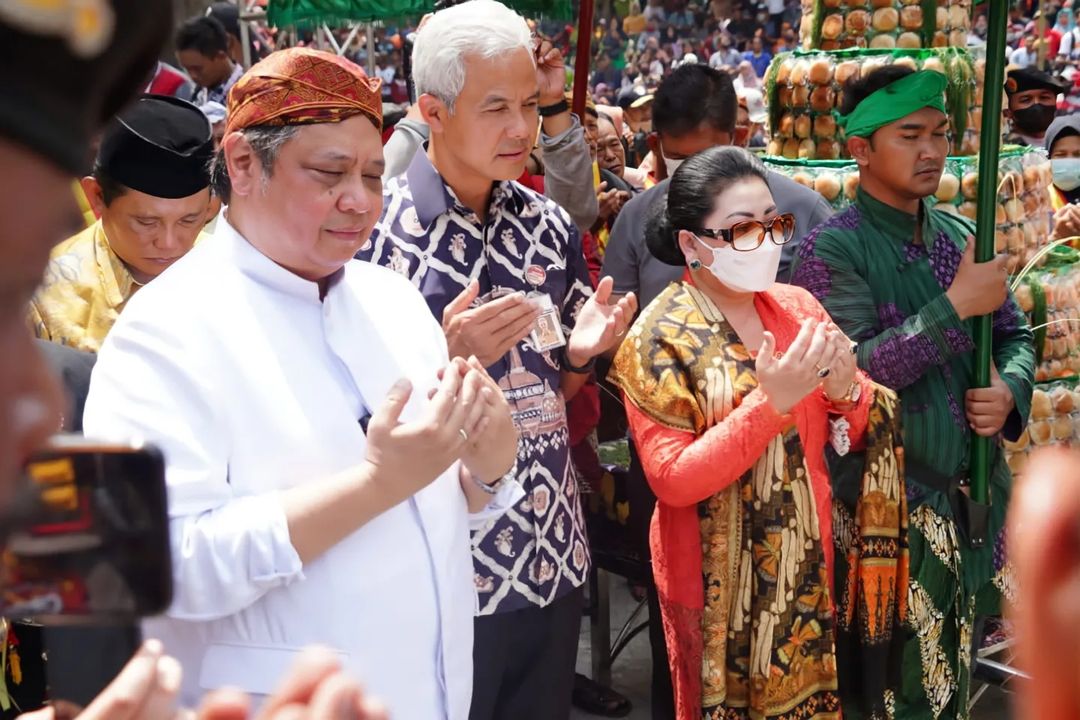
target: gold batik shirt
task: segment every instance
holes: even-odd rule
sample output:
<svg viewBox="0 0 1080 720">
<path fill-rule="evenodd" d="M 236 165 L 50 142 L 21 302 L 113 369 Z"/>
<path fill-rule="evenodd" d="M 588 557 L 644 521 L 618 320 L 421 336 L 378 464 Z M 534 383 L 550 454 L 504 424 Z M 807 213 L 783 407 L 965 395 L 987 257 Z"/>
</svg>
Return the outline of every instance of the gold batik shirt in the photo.
<svg viewBox="0 0 1080 720">
<path fill-rule="evenodd" d="M 97 352 L 127 301 L 138 287 L 125 265 L 112 250 L 99 220 L 83 231 L 56 246 L 51 253 L 42 283 L 31 302 L 30 323 L 36 336 L 84 351 Z"/>
</svg>

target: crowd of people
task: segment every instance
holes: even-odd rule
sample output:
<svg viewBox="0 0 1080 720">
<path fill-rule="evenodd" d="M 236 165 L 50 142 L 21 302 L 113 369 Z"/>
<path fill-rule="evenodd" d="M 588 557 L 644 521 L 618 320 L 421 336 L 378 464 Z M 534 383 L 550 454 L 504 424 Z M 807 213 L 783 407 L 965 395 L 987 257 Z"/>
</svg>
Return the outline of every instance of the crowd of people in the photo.
<svg viewBox="0 0 1080 720">
<path fill-rule="evenodd" d="M 1025 695 L 1027 718 L 1068 718 L 1080 713 L 1075 682 L 1038 656 L 1041 641 L 1075 658 L 1076 503 L 1047 500 L 1049 492 L 1080 498 L 1072 456 L 1049 457 L 1020 493 L 1011 530 L 1004 529 L 1013 483 L 1001 446 L 1024 432 L 1037 364 L 1031 326 L 1010 292 L 1004 259 L 975 263 L 972 222 L 931 208 L 949 148 L 944 75 L 894 65 L 847 84 L 838 117 L 861 180 L 854 204 L 837 215 L 819 194 L 768 168 L 753 152 L 767 133 L 763 77 L 774 55 L 797 44 L 798 3 L 609 3 L 597 28 L 590 96 L 579 118 L 567 89 L 571 33 L 527 20 L 496 0 L 471 0 L 429 15 L 416 27 L 381 30 L 377 78 L 348 57 L 303 46 L 275 50 L 273 34 L 256 32 L 245 54 L 234 5 L 221 2 L 172 31 L 178 69 L 155 59 L 170 33 L 168 0 L 112 0 L 110 24 L 44 23 L 48 10 L 0 11 L 0 56 L 22 70 L 0 94 L 3 185 L 0 429 L 5 490 L 30 452 L 58 430 L 158 446 L 165 456 L 175 597 L 166 614 L 143 621 L 150 640 L 79 718 L 173 719 L 177 702 L 206 720 L 316 718 L 492 720 L 568 718 L 572 702 L 598 715 L 627 715 L 628 700 L 574 672 L 595 542 L 586 501 L 609 481 L 595 446 L 602 423 L 629 428 L 629 534 L 647 566 L 652 718 L 965 718 L 979 628 L 1020 591 L 1035 594 L 1015 615 L 1038 690 Z M 1080 115 L 1067 114 L 1072 12 L 1051 2 L 1055 14 L 1044 41 L 1013 11 L 1018 48 L 1005 86 L 1010 141 L 1045 147 L 1054 166 L 1054 237 L 1080 236 Z M 978 436 L 994 439 L 985 527 L 968 489 L 970 444 Z M 974 318 L 994 317 L 991 386 L 975 387 Z M 13 663 L 3 665 L 10 715 L 58 698 L 30 697 Z M 32 625 L 5 625 L 4 649 L 30 639 Z M 415 103 L 401 68 L 408 49 Z M 61 717 L 58 703 L 25 718 Z"/>
</svg>

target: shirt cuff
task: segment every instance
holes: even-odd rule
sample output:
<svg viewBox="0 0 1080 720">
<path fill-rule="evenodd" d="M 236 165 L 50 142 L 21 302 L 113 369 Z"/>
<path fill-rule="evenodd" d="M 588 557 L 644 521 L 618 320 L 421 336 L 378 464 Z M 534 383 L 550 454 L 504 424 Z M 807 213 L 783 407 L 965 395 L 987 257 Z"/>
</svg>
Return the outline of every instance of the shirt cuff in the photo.
<svg viewBox="0 0 1080 720">
<path fill-rule="evenodd" d="M 477 512 L 469 514 L 469 527 L 470 531 L 480 530 L 490 522 L 500 517 L 524 497 L 525 491 L 515 476 L 516 468 L 504 478 L 499 489 L 489 500 L 486 506 Z"/>
<path fill-rule="evenodd" d="M 565 145 L 575 141 L 577 139 L 574 135 L 575 131 L 584 140 L 583 130 L 580 121 L 577 116 L 572 114 L 571 127 L 558 135 L 553 137 L 549 136 L 541 129 L 540 138 L 540 147 L 545 152 L 558 149 Z"/>
</svg>

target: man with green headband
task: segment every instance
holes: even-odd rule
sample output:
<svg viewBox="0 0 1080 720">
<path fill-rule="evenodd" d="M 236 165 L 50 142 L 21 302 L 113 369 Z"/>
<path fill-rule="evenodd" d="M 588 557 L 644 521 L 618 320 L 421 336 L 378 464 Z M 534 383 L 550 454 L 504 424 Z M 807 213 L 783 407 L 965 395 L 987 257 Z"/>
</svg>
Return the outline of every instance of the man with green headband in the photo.
<svg viewBox="0 0 1080 720">
<path fill-rule="evenodd" d="M 1018 440 L 1029 412 L 1035 363 L 1031 329 L 1008 290 L 1003 258 L 980 264 L 974 262 L 974 224 L 961 217 L 932 208 L 923 200 L 937 191 L 948 151 L 948 123 L 943 96 L 947 81 L 943 75 L 891 65 L 846 86 L 840 126 L 844 128 L 849 152 L 859 165 L 860 187 L 853 205 L 809 234 L 800 247 L 793 282 L 810 290 L 857 345 L 859 366 L 877 381 L 900 392 L 903 411 L 911 570 L 907 609 L 907 631 L 895 717 L 904 720 L 967 718 L 973 637 L 977 637 L 976 617 L 999 614 L 1001 596 L 1012 593 L 1011 573 L 1004 559 L 1002 527 L 1012 479 L 998 441 L 992 454 L 991 501 L 988 543 L 977 549 L 970 547 L 968 465 L 973 435 Z M 973 317 L 993 313 L 993 380 L 990 388 L 974 389 Z M 859 668 L 839 668 L 841 677 L 858 683 Z M 865 717 L 860 708 L 843 707 L 845 719 Z M 833 464 L 834 478 L 848 470 L 843 457 Z M 838 547 L 852 541 L 837 531 Z"/>
</svg>

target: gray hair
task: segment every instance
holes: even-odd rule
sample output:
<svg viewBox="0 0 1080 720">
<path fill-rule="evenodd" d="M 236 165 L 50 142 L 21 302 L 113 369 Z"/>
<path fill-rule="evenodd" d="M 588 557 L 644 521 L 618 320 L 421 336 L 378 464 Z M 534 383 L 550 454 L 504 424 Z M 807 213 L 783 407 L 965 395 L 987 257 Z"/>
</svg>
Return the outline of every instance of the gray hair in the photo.
<svg viewBox="0 0 1080 720">
<path fill-rule="evenodd" d="M 465 84 L 465 60 L 467 56 L 489 60 L 520 49 L 526 49 L 532 57 L 533 45 L 532 34 L 524 18 L 497 0 L 469 0 L 469 1 L 435 13 L 426 23 L 415 38 L 412 59 L 413 78 L 418 94 L 429 94 L 445 102 L 451 111 Z"/>
<path fill-rule="evenodd" d="M 272 175 L 275 163 L 282 146 L 296 135 L 300 126 L 279 126 L 261 125 L 243 129 L 242 133 L 262 166 L 263 182 L 266 183 Z M 219 148 L 210 165 L 210 183 L 213 193 L 226 204 L 230 203 L 231 193 L 231 185 L 223 147 Z"/>
</svg>

